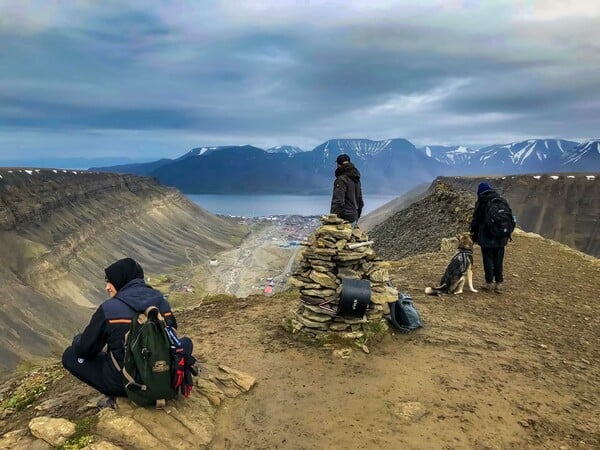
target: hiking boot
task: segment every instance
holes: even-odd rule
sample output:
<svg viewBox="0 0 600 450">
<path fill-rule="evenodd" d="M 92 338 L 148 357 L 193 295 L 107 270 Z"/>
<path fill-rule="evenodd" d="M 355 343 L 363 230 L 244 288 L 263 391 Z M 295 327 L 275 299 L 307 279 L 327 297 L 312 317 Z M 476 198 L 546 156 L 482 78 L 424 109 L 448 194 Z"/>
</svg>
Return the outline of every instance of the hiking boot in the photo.
<svg viewBox="0 0 600 450">
<path fill-rule="evenodd" d="M 496 283 L 495 288 L 495 292 L 498 294 L 502 294 L 504 292 L 503 287 L 503 283 L 499 282 L 500 283 Z"/>
<path fill-rule="evenodd" d="M 100 410 L 107 408 L 115 409 L 116 407 L 116 400 L 114 397 L 110 396 L 105 396 L 105 397 L 99 400 L 96 405 Z"/>
<path fill-rule="evenodd" d="M 480 288 L 482 289 L 482 290 L 490 292 L 494 290 L 494 283 L 492 282 L 488 282 Z"/>
</svg>

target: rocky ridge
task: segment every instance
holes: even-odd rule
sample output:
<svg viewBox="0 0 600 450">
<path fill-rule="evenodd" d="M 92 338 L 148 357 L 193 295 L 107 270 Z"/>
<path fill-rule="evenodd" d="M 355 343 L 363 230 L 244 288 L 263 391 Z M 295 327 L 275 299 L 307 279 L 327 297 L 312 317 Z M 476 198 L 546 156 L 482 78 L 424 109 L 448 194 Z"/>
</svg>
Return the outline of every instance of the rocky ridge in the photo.
<svg viewBox="0 0 600 450">
<path fill-rule="evenodd" d="M 422 186 L 382 206 L 361 219 L 361 225 L 370 233 L 376 226 L 381 225 L 392 216 L 408 208 L 411 204 L 428 196 L 435 190 L 435 186 L 440 182 L 452 186 L 454 191 L 466 190 L 474 205 L 476 198 L 475 192 L 479 183 L 483 181 L 487 182 L 508 200 L 517 218 L 517 226 L 523 230 L 536 233 L 596 257 L 600 257 L 600 173 L 562 173 L 558 174 L 548 174 L 477 176 L 438 177 L 428 186 Z"/>
<path fill-rule="evenodd" d="M 451 237 L 463 232 L 468 232 L 475 202 L 474 194 L 466 191 L 456 190 L 449 184 L 441 182 L 436 182 L 432 193 L 424 198 L 415 202 L 405 209 L 397 212 L 382 223 L 374 227 L 369 233 L 374 242 L 373 247 L 383 259 L 394 260 L 417 254 L 439 251 L 441 239 Z"/>
<path fill-rule="evenodd" d="M 600 173 L 586 173 L 536 174 L 513 176 L 467 177 L 440 177 L 435 181 L 451 185 L 456 190 L 466 190 L 471 193 L 474 203 L 476 189 L 480 182 L 485 181 L 507 198 L 517 218 L 517 226 L 522 229 L 562 243 L 595 257 L 600 257 Z"/>
</svg>

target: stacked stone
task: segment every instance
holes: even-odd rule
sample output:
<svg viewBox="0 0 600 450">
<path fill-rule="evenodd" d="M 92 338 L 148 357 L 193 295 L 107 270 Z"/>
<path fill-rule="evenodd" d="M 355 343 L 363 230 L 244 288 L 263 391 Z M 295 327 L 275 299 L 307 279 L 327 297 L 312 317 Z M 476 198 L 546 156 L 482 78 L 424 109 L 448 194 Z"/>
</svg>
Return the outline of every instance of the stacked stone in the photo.
<svg viewBox="0 0 600 450">
<path fill-rule="evenodd" d="M 351 225 L 334 215 L 321 216 L 321 226 L 308 239 L 299 270 L 290 277 L 290 283 L 300 290 L 300 303 L 291 320 L 292 332 L 316 336 L 332 332 L 338 332 L 349 338 L 362 338 L 365 325 L 370 322 L 383 320 L 383 315 L 389 312 L 388 303 L 397 301 L 398 292 L 391 284 L 388 272 L 388 263 L 378 259 L 366 234 L 357 227 L 352 229 Z M 359 279 L 366 279 L 370 281 L 371 293 L 371 302 L 364 317 L 344 317 L 337 314 L 342 287 L 342 278 Z"/>
</svg>

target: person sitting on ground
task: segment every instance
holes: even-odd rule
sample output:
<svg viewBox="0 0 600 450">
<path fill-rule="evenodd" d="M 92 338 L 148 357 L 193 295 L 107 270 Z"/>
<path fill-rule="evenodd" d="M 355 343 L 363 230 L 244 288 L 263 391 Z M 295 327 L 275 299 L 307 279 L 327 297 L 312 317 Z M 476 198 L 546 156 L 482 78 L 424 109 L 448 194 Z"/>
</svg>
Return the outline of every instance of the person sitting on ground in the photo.
<svg viewBox="0 0 600 450">
<path fill-rule="evenodd" d="M 63 352 L 62 361 L 63 367 L 80 380 L 107 396 L 98 403 L 99 407 L 115 407 L 115 397 L 126 397 L 121 374 L 115 364 L 122 368 L 125 354 L 124 347 L 124 337 L 129 330 L 132 319 L 136 312 L 142 312 L 152 305 L 157 307 L 168 325 L 176 329 L 177 323 L 170 306 L 162 293 L 146 284 L 142 267 L 133 258 L 123 258 L 105 268 L 105 288 L 109 295 L 109 299 L 105 300 L 93 314 L 89 323 L 82 333 L 75 336 L 71 345 Z M 180 339 L 186 353 L 192 355 L 192 341 L 185 337 Z"/>
<path fill-rule="evenodd" d="M 353 229 L 361 215 L 364 204 L 362 194 L 360 178 L 360 173 L 356 167 L 351 163 L 350 158 L 347 154 L 339 154 L 336 160 L 335 179 L 330 211 L 331 214 L 335 214 L 339 217 L 351 223 Z"/>
</svg>

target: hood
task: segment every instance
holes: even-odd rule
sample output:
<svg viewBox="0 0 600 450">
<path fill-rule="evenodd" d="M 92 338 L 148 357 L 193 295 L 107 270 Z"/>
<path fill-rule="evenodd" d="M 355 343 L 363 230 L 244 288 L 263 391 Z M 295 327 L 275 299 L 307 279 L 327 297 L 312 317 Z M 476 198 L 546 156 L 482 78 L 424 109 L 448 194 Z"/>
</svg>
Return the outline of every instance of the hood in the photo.
<svg viewBox="0 0 600 450">
<path fill-rule="evenodd" d="M 138 312 L 144 311 L 151 306 L 157 306 L 160 301 L 164 299 L 164 295 L 146 284 L 143 279 L 138 278 L 130 281 L 117 293 L 116 297 Z"/>
<path fill-rule="evenodd" d="M 346 164 L 345 164 L 336 170 L 336 177 L 341 175 L 345 175 L 347 176 L 355 182 L 359 182 L 360 180 L 360 173 L 356 167 L 351 163 L 350 162 Z"/>
<path fill-rule="evenodd" d="M 144 279 L 144 273 L 142 267 L 136 261 L 131 258 L 124 258 L 119 260 L 104 269 L 106 281 L 112 283 L 117 291 L 121 290 L 126 284 L 132 280 L 139 278 Z"/>
<path fill-rule="evenodd" d="M 484 191 L 478 197 L 480 201 L 485 202 L 491 199 L 499 196 L 499 194 L 494 190 L 492 189 Z"/>
</svg>

